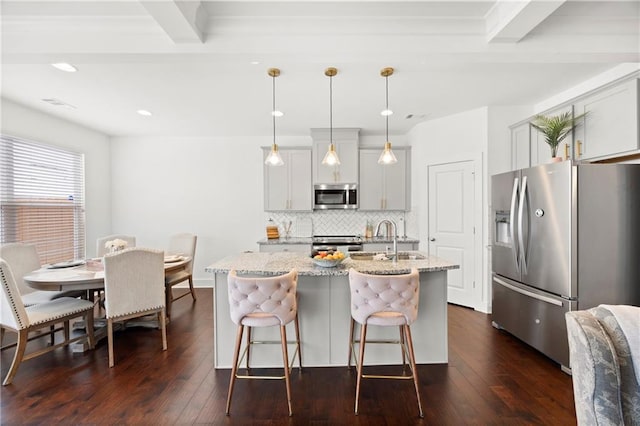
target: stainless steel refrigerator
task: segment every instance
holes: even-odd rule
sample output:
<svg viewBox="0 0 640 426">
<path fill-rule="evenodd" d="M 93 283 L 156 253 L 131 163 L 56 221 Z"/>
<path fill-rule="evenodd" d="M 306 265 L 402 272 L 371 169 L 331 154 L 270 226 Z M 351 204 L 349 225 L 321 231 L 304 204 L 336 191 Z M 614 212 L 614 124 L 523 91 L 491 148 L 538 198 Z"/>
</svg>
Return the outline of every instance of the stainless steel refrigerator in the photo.
<svg viewBox="0 0 640 426">
<path fill-rule="evenodd" d="M 569 355 L 564 314 L 569 311 L 586 309 L 602 304 L 640 305 L 640 164 L 591 164 L 573 165 L 567 160 L 492 176 L 492 284 L 493 289 L 492 320 L 495 327 L 503 329 L 529 344 L 560 364 L 564 370 L 569 368 Z"/>
</svg>

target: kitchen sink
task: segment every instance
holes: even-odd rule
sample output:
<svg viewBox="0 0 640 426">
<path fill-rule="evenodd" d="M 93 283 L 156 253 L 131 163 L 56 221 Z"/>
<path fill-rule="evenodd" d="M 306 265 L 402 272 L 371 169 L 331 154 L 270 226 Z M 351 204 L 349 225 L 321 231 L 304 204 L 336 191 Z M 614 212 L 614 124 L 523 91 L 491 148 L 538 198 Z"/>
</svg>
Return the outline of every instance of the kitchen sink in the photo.
<svg viewBox="0 0 640 426">
<path fill-rule="evenodd" d="M 350 252 L 349 257 L 354 260 L 364 260 L 369 261 L 374 260 L 374 256 L 385 253 L 381 252 Z M 398 260 L 424 260 L 426 257 L 418 253 L 412 252 L 398 252 Z M 394 256 L 391 252 L 388 256 Z"/>
</svg>

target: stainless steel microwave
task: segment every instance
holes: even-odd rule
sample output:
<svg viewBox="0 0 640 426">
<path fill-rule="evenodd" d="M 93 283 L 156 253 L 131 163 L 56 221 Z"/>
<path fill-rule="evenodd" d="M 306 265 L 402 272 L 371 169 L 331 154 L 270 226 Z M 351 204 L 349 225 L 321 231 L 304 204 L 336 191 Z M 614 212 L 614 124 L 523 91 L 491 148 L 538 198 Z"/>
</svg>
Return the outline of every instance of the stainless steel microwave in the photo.
<svg viewBox="0 0 640 426">
<path fill-rule="evenodd" d="M 314 204 L 313 206 L 314 210 L 339 209 L 356 209 L 358 205 L 357 190 L 357 184 L 316 184 L 314 187 Z"/>
</svg>

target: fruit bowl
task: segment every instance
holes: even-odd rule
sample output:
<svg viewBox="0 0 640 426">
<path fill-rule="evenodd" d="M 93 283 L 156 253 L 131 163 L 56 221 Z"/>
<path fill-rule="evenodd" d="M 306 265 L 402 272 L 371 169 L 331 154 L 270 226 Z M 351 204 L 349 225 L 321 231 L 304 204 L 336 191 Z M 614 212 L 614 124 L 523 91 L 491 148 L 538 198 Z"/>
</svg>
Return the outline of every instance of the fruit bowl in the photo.
<svg viewBox="0 0 640 426">
<path fill-rule="evenodd" d="M 344 259 L 345 258 L 337 259 L 321 259 L 311 258 L 314 264 L 315 264 L 321 267 L 334 267 L 341 263 Z"/>
</svg>

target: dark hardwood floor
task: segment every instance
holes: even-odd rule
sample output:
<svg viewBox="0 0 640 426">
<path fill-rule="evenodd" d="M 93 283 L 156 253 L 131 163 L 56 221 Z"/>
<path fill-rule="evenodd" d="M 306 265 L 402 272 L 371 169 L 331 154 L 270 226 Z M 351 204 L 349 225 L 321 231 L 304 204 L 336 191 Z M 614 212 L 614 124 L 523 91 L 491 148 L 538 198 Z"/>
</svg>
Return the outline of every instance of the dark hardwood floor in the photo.
<svg viewBox="0 0 640 426">
<path fill-rule="evenodd" d="M 449 305 L 449 365 L 419 365 L 419 372 L 425 419 L 418 418 L 414 391 L 410 381 L 366 380 L 363 385 L 359 417 L 353 414 L 355 374 L 344 368 L 305 368 L 301 374 L 296 369 L 292 375 L 293 417 L 287 417 L 284 383 L 280 381 L 237 381 L 230 418 L 224 412 L 230 370 L 213 370 L 212 289 L 197 289 L 198 299 L 194 305 L 187 297 L 174 304 L 172 320 L 168 327 L 168 351 L 162 353 L 159 331 L 150 329 L 130 329 L 116 333 L 115 346 L 116 366 L 109 370 L 106 339 L 95 350 L 84 354 L 74 354 L 65 348 L 22 363 L 12 385 L 1 388 L 1 424 L 118 424 L 341 425 L 395 425 L 418 424 L 439 425 L 488 424 L 511 425 L 530 424 L 569 425 L 576 424 L 571 380 L 554 362 L 507 334 L 491 327 L 490 316 L 457 306 Z M 6 376 L 13 354 L 13 349 L 2 351 L 1 377 Z"/>
</svg>

